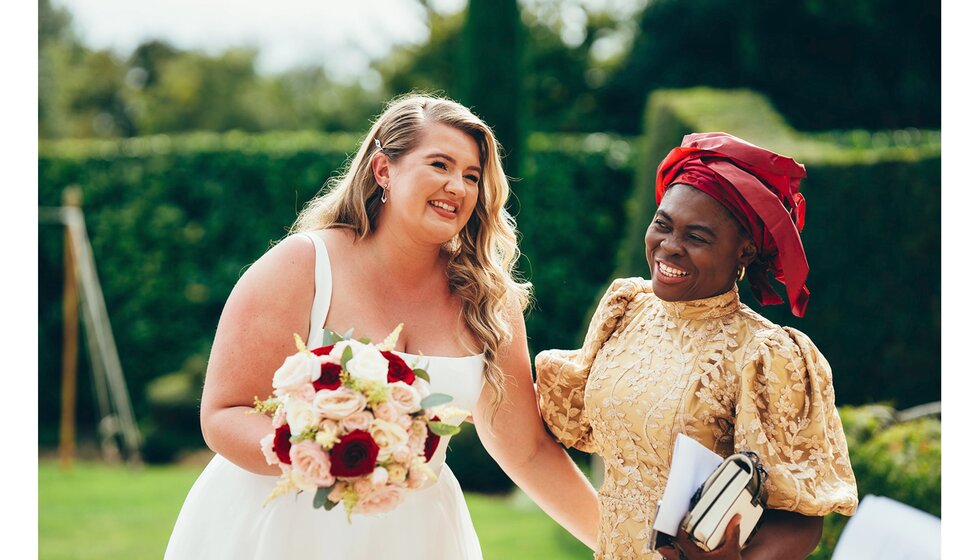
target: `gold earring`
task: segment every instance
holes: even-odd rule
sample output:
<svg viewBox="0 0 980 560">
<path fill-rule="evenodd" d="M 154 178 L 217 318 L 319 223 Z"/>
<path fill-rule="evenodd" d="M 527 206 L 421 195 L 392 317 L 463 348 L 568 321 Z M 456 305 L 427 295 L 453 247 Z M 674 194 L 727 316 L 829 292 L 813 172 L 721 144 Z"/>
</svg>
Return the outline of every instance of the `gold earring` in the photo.
<svg viewBox="0 0 980 560">
<path fill-rule="evenodd" d="M 738 277 L 738 281 L 742 281 L 744 278 L 746 270 L 746 266 L 741 266 L 739 269 Z"/>
</svg>

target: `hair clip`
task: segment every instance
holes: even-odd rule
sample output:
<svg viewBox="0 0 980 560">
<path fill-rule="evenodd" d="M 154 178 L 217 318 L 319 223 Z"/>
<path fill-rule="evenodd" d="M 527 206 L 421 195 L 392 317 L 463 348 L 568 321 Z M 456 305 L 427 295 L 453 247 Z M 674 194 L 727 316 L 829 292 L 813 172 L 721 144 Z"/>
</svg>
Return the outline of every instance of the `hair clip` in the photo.
<svg viewBox="0 0 980 560">
<path fill-rule="evenodd" d="M 375 138 L 374 141 L 375 146 L 380 150 L 384 151 L 383 150 L 383 149 L 379 139 Z"/>
</svg>

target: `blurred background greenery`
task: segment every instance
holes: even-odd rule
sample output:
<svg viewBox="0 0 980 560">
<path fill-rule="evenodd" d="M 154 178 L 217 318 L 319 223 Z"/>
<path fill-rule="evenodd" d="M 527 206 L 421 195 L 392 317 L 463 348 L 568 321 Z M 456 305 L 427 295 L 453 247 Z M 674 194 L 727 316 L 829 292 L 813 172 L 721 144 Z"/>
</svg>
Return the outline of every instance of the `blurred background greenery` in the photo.
<svg viewBox="0 0 980 560">
<path fill-rule="evenodd" d="M 536 304 L 527 317 L 531 351 L 578 346 L 596 299 L 614 276 L 647 275 L 641 236 L 654 210 L 652 177 L 658 161 L 690 131 L 726 130 L 806 163 L 807 226 L 803 233 L 811 267 L 811 304 L 804 320 L 783 309 L 750 304 L 774 320 L 806 331 L 831 361 L 861 492 L 893 497 L 939 515 L 940 425 L 936 417 L 908 421 L 895 411 L 940 399 L 939 228 L 940 155 L 940 3 L 934 0 L 809 0 L 800 2 L 708 0 L 636 0 L 508 1 L 472 0 L 451 11 L 424 0 L 401 0 L 423 11 L 429 38 L 419 43 L 399 44 L 369 64 L 373 80 L 346 80 L 320 64 L 263 72 L 257 48 L 204 52 L 149 38 L 127 53 L 88 46 L 66 7 L 39 0 L 38 43 L 39 206 L 58 206 L 65 188 L 77 184 L 123 367 L 150 462 L 172 464 L 203 449 L 196 415 L 212 335 L 225 298 L 243 270 L 278 239 L 326 178 L 339 173 L 384 100 L 419 88 L 457 98 L 491 123 L 503 144 L 515 195 L 510 205 L 522 234 L 520 270 L 535 286 Z M 57 445 L 60 399 L 63 238 L 57 227 L 39 226 L 39 444 L 43 453 Z M 467 491 L 506 495 L 513 487 L 468 430 L 453 440 L 449 461 Z M 82 443 L 95 441 L 98 416 L 85 347 L 79 362 L 78 434 Z M 831 517 L 818 557 L 828 557 L 843 521 Z M 587 457 L 574 455 L 587 471 Z"/>
</svg>

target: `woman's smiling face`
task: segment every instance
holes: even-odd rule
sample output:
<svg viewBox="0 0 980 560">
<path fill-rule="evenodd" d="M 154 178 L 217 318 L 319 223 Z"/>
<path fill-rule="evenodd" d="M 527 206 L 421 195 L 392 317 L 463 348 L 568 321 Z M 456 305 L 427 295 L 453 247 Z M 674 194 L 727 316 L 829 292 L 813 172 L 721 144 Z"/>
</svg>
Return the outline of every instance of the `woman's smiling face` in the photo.
<svg viewBox="0 0 980 560">
<path fill-rule="evenodd" d="M 678 184 L 669 188 L 664 195 L 645 236 L 647 260 L 650 268 L 654 293 L 663 301 L 687 301 L 712 297 L 726 292 L 733 287 L 739 268 L 748 264 L 755 257 L 755 246 L 740 231 L 738 224 L 725 208 L 710 196 L 688 185 Z"/>
<path fill-rule="evenodd" d="M 481 178 L 480 153 L 475 139 L 465 132 L 441 123 L 428 123 L 423 130 L 419 145 L 390 165 L 389 201 L 383 212 L 392 214 L 384 217 L 401 223 L 408 235 L 422 241 L 440 244 L 449 241 L 466 225 L 477 203 Z"/>
</svg>

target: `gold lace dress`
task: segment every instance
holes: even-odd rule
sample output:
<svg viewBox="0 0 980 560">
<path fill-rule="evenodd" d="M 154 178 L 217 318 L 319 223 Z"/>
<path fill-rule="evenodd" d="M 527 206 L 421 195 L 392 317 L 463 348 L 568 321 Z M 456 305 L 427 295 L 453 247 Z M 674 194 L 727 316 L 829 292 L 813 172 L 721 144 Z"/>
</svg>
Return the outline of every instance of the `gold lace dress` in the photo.
<svg viewBox="0 0 980 560">
<path fill-rule="evenodd" d="M 674 439 L 682 432 L 724 457 L 738 450 L 754 450 L 770 473 L 767 485 L 769 507 L 819 517 L 834 511 L 850 515 L 857 507 L 857 490 L 834 397 L 830 366 L 806 335 L 794 329 L 779 327 L 739 302 L 737 288 L 719 296 L 688 302 L 663 302 L 652 293 L 650 280 L 634 278 L 615 280 L 600 302 L 581 350 L 551 350 L 539 353 L 535 359 L 540 410 L 551 431 L 564 445 L 599 454 L 605 463 L 604 483 L 600 489 L 601 524 L 596 559 L 655 559 L 661 555 L 645 551 L 656 504 L 666 485 Z"/>
</svg>

